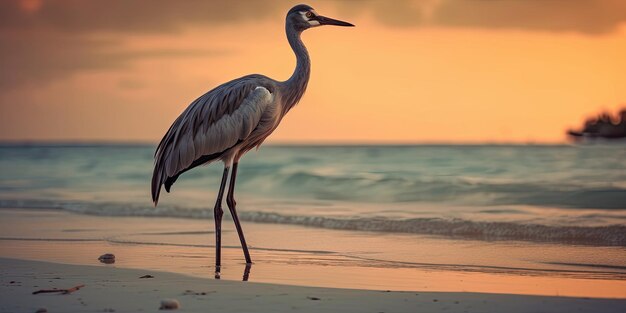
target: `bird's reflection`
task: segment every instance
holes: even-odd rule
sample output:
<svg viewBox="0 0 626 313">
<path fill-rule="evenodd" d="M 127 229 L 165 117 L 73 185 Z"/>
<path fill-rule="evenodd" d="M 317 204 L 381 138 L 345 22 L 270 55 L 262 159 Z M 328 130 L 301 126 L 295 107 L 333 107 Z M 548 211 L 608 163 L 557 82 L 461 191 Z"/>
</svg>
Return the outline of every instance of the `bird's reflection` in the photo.
<svg viewBox="0 0 626 313">
<path fill-rule="evenodd" d="M 246 263 L 243 274 L 242 281 L 247 281 L 249 280 L 252 264 L 250 263 Z M 216 267 L 215 275 L 215 279 L 221 279 L 221 267 L 217 266 L 219 267 Z"/>
</svg>

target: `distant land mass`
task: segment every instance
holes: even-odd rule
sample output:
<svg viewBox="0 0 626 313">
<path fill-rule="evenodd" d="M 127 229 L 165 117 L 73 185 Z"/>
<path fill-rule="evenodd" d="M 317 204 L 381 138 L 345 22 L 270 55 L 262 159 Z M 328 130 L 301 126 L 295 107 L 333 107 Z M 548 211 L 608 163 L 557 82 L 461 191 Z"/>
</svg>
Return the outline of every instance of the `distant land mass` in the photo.
<svg viewBox="0 0 626 313">
<path fill-rule="evenodd" d="M 605 139 L 614 140 L 626 138 L 626 108 L 623 108 L 615 115 L 605 112 L 586 120 L 583 127 L 579 130 L 568 130 L 567 133 L 569 137 L 575 140 L 588 139 Z"/>
</svg>

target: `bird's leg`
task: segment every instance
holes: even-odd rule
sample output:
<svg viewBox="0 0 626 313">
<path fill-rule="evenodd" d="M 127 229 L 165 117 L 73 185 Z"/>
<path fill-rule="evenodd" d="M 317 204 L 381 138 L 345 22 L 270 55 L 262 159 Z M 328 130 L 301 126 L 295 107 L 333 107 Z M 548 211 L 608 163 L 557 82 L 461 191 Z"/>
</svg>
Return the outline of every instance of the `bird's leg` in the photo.
<svg viewBox="0 0 626 313">
<path fill-rule="evenodd" d="M 215 254 L 216 261 L 215 274 L 215 278 L 220 279 L 221 255 L 221 225 L 223 213 L 222 206 L 222 199 L 224 192 L 226 183 L 228 176 L 229 168 L 225 166 L 216 202 L 214 209 L 215 230 L 216 242 L 216 256 Z"/>
<path fill-rule="evenodd" d="M 232 172 L 230 181 L 229 190 L 226 199 L 226 201 L 233 219 L 237 230 L 247 265 L 252 263 L 248 249 L 243 232 L 240 222 L 237 215 L 236 208 L 236 202 L 234 198 L 234 191 L 237 171 L 238 163 L 234 163 L 232 168 Z"/>
</svg>

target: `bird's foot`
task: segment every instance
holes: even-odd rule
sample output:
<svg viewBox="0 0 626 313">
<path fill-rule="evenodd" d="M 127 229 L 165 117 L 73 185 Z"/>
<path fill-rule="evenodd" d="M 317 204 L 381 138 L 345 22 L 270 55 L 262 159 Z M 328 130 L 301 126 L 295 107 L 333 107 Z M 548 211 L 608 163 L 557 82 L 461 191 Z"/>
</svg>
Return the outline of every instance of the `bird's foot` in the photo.
<svg viewBox="0 0 626 313">
<path fill-rule="evenodd" d="M 221 277 L 221 268 L 218 264 L 218 266 L 216 266 L 215 277 L 214 275 L 215 279 L 220 279 Z"/>
</svg>

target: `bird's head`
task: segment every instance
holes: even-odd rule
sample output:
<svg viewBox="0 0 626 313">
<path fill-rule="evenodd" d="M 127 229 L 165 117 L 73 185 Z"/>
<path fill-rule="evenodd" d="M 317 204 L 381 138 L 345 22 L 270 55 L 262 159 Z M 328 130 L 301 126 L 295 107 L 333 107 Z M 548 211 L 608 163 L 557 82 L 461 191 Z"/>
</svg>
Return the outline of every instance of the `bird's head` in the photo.
<svg viewBox="0 0 626 313">
<path fill-rule="evenodd" d="M 343 26 L 354 26 L 353 24 L 319 15 L 315 11 L 312 7 L 304 4 L 300 4 L 293 7 L 287 14 L 287 23 L 292 25 L 297 31 L 302 31 L 314 27 L 326 25 Z"/>
</svg>

